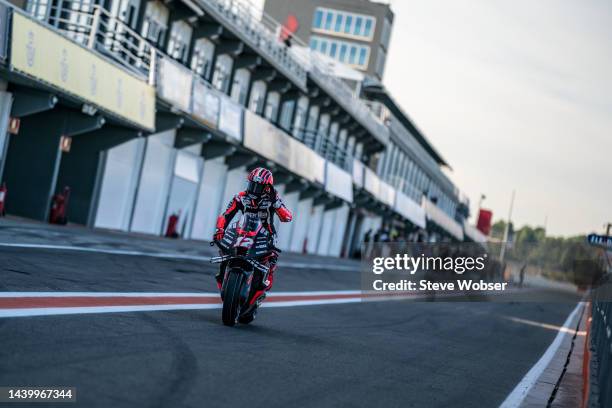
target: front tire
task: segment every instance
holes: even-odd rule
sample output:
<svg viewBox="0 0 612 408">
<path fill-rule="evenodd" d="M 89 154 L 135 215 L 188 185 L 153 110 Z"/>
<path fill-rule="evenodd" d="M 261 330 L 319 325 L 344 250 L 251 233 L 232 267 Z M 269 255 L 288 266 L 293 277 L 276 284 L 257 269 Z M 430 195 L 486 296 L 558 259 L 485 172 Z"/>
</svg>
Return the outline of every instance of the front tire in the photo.
<svg viewBox="0 0 612 408">
<path fill-rule="evenodd" d="M 240 310 L 240 296 L 244 278 L 244 275 L 239 271 L 230 270 L 227 283 L 224 291 L 222 315 L 222 320 L 224 325 L 231 326 L 235 326 Z"/>
</svg>

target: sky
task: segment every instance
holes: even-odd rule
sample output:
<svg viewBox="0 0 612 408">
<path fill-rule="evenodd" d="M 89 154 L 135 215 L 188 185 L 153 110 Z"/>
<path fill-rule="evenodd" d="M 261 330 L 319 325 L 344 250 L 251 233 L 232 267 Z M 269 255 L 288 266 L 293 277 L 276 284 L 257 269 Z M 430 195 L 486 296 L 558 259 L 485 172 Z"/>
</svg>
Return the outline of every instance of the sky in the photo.
<svg viewBox="0 0 612 408">
<path fill-rule="evenodd" d="M 493 209 L 494 219 L 507 218 L 513 188 L 516 192 L 512 220 L 517 228 L 523 225 L 542 226 L 547 219 L 547 234 L 564 236 L 603 231 L 603 223 L 612 222 L 612 2 L 604 0 L 504 0 L 395 0 L 390 3 L 396 18 L 383 82 L 411 118 L 451 165 L 450 177 L 471 200 L 472 214 L 476 215 L 480 194 L 487 195 L 482 207 Z"/>
</svg>

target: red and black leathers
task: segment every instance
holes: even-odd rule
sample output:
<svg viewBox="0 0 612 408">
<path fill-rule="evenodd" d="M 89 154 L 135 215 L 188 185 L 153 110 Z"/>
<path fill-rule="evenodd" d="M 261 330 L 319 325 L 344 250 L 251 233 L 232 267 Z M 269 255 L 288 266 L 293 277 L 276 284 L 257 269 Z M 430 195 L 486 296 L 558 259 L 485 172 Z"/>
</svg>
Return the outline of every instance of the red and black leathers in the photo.
<svg viewBox="0 0 612 408">
<path fill-rule="evenodd" d="M 290 222 L 292 219 L 292 214 L 287 208 L 282 201 L 276 190 L 272 189 L 270 192 L 259 197 L 249 194 L 245 191 L 240 192 L 234 196 L 223 213 L 218 217 L 216 226 L 218 230 L 224 230 L 227 224 L 235 215 L 238 211 L 245 212 L 257 212 L 262 220 L 264 227 L 268 228 L 271 233 L 275 235 L 274 224 L 273 226 L 274 215 L 278 216 L 281 222 Z"/>
<path fill-rule="evenodd" d="M 217 219 L 216 227 L 217 229 L 214 236 L 214 240 L 221 240 L 227 225 L 232 219 L 238 211 L 245 212 L 253 212 L 258 213 L 259 217 L 262 221 L 263 227 L 268 229 L 271 234 L 275 237 L 276 233 L 274 226 L 274 217 L 277 216 L 281 222 L 290 222 L 292 219 L 292 214 L 283 203 L 279 195 L 274 188 L 270 186 L 267 192 L 260 196 L 250 194 L 246 191 L 241 191 L 232 198 L 226 209 Z M 274 251 L 268 259 L 268 263 L 270 266 L 270 272 L 268 282 L 264 282 L 265 290 L 270 290 L 273 280 L 273 274 L 276 267 L 277 259 L 278 255 Z M 222 276 L 218 275 L 217 280 L 220 285 Z"/>
</svg>

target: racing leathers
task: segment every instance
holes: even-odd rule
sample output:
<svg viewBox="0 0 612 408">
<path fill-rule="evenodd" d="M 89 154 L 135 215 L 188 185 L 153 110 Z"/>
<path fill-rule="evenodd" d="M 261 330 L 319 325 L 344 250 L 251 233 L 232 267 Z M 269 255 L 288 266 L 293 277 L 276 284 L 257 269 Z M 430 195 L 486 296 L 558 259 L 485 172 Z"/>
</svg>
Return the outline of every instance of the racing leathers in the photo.
<svg viewBox="0 0 612 408">
<path fill-rule="evenodd" d="M 270 191 L 260 196 L 250 194 L 246 191 L 241 191 L 232 198 L 224 212 L 217 218 L 216 229 L 214 239 L 220 241 L 223 237 L 227 225 L 232 219 L 238 211 L 245 212 L 253 212 L 258 213 L 264 228 L 268 229 L 274 240 L 276 236 L 276 231 L 274 225 L 274 217 L 277 216 L 281 222 L 290 222 L 292 219 L 292 214 L 282 201 L 279 195 L 275 189 L 271 188 Z M 262 283 L 266 291 L 271 289 L 277 264 L 278 255 L 276 251 L 272 251 L 271 255 L 267 259 L 270 269 L 267 281 Z M 215 276 L 219 287 L 221 286 L 223 278 L 222 273 L 224 266 L 222 263 L 219 273 Z"/>
</svg>

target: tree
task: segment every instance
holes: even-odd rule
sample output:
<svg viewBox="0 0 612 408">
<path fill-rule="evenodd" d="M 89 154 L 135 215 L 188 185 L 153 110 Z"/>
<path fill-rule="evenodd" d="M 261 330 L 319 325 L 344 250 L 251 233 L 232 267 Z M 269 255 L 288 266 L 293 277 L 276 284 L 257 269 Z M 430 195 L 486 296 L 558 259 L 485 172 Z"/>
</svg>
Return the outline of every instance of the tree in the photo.
<svg viewBox="0 0 612 408">
<path fill-rule="evenodd" d="M 491 237 L 496 238 L 500 240 L 503 239 L 504 229 L 505 231 L 506 224 L 504 220 L 499 220 L 493 224 L 491 230 L 491 234 L 490 232 Z"/>
<path fill-rule="evenodd" d="M 546 274 L 557 279 L 572 280 L 576 275 L 576 265 L 581 265 L 586 261 L 594 261 L 597 257 L 593 250 L 587 245 L 585 236 L 567 237 L 552 237 L 546 236 L 545 231 L 542 227 L 533 227 L 526 225 L 515 231 L 513 245 L 507 248 L 507 259 L 521 263 L 527 263 L 536 266 Z M 507 223 L 503 220 L 499 220 L 492 225 L 491 237 L 501 240 Z"/>
</svg>

